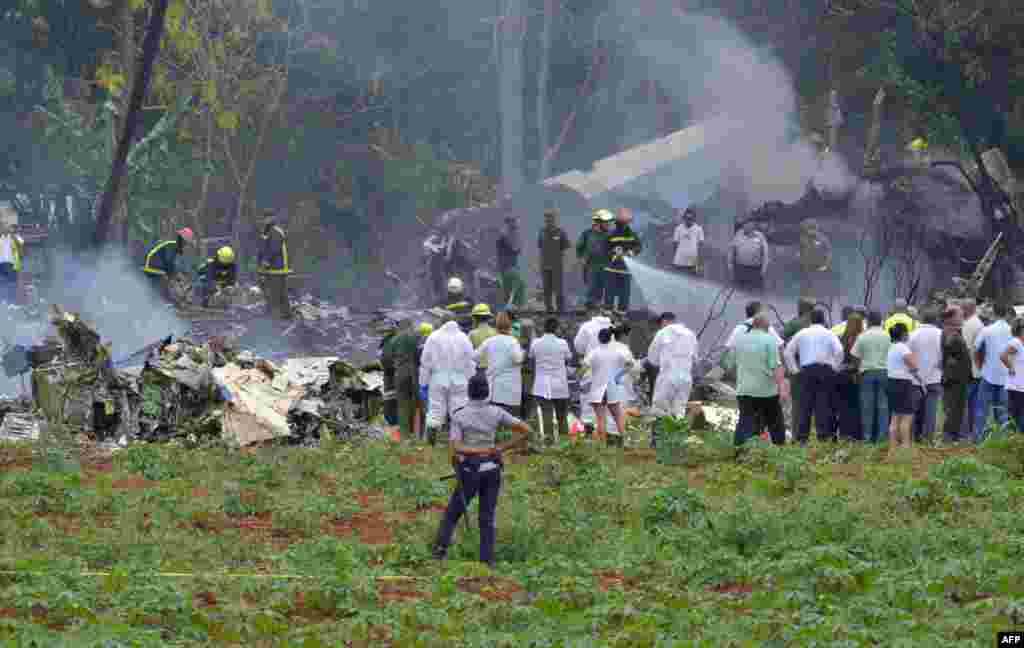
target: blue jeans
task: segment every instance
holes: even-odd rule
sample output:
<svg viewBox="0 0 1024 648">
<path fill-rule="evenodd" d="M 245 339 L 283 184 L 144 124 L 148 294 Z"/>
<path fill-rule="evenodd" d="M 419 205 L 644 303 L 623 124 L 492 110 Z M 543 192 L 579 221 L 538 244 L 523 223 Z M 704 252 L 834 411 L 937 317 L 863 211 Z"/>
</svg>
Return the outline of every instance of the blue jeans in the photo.
<svg viewBox="0 0 1024 648">
<path fill-rule="evenodd" d="M 11 263 L 0 263 L 0 302 L 7 302 L 13 304 L 17 302 L 17 284 L 18 274 Z"/>
<path fill-rule="evenodd" d="M 973 440 L 977 438 L 974 431 L 975 425 L 975 412 L 977 407 L 978 391 L 980 379 L 974 379 L 968 384 L 967 393 L 967 404 L 964 423 L 967 437 Z"/>
<path fill-rule="evenodd" d="M 982 441 L 987 437 L 986 423 L 990 408 L 997 423 L 1003 426 L 1007 421 L 1008 400 L 1006 386 L 994 385 L 981 378 L 978 385 L 977 394 L 977 403 L 974 412 L 974 418 L 973 437 L 976 444 Z"/>
<path fill-rule="evenodd" d="M 865 440 L 873 443 L 884 442 L 888 441 L 889 413 L 886 370 L 873 370 L 862 373 L 860 388 L 862 431 Z"/>
</svg>

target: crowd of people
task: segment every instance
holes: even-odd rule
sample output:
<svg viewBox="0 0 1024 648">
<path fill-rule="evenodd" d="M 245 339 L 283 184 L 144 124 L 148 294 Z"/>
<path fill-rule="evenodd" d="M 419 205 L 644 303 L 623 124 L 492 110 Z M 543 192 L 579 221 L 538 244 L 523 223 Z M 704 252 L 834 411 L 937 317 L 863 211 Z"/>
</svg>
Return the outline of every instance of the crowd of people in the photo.
<svg viewBox="0 0 1024 648">
<path fill-rule="evenodd" d="M 776 444 L 786 442 L 781 404 L 790 401 L 792 437 L 799 443 L 808 442 L 812 420 L 819 441 L 834 441 L 840 439 L 876 443 L 888 441 L 891 449 L 919 443 L 979 443 L 991 432 L 990 416 L 998 426 L 1011 420 L 1018 430 L 1024 423 L 1024 320 L 1014 320 L 1014 308 L 1000 303 L 980 309 L 975 300 L 965 299 L 947 303 L 944 309 L 927 306 L 919 316 L 903 301 L 897 301 L 887 319 L 878 311 L 849 306 L 842 310 L 842 322 L 827 328 L 827 313 L 802 299 L 797 317 L 785 326 L 782 337 L 774 333 L 760 303 L 753 302 L 747 306 L 748 318 L 727 342 L 726 363 L 736 369 L 740 416 L 736 431 L 736 445 L 765 431 Z M 938 412 L 941 402 L 944 415 L 940 431 Z"/>
</svg>

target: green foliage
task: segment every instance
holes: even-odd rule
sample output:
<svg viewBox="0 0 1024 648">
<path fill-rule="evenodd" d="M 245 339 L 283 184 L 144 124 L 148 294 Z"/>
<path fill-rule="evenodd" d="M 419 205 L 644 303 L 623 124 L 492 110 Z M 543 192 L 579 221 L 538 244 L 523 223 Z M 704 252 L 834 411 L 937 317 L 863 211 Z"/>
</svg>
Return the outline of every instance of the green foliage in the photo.
<svg viewBox="0 0 1024 648">
<path fill-rule="evenodd" d="M 155 481 L 173 478 L 177 475 L 176 467 L 165 456 L 166 450 L 155 444 L 135 444 L 124 450 L 117 455 L 117 461 L 128 472 L 140 474 L 147 479 Z"/>
<path fill-rule="evenodd" d="M 645 526 L 649 529 L 653 530 L 669 525 L 677 525 L 695 529 L 702 529 L 710 527 L 710 520 L 705 499 L 701 493 L 693 490 L 686 483 L 679 483 L 670 487 L 659 489 L 645 504 L 643 510 L 643 518 Z"/>
<path fill-rule="evenodd" d="M 130 235 L 141 240 L 151 240 L 159 230 L 159 223 L 166 211 L 174 208 L 182 194 L 192 189 L 194 181 L 205 171 L 211 171 L 202 160 L 195 157 L 193 147 L 178 138 L 179 119 L 187 112 L 190 97 L 181 97 L 171 110 L 162 115 L 155 125 L 131 148 L 128 157 L 124 193 L 130 220 Z M 76 179 L 87 180 L 92 186 L 105 187 L 113 163 L 115 122 L 119 115 L 115 102 L 108 100 L 97 106 L 95 118 L 89 121 L 74 108 L 64 96 L 62 82 L 52 70 L 48 70 L 45 106 L 38 107 L 49 119 L 43 140 L 51 158 L 62 160 L 69 174 Z"/>
<path fill-rule="evenodd" d="M 1002 470 L 993 466 L 983 463 L 972 457 L 951 457 L 942 463 L 932 467 L 929 472 L 932 477 L 944 483 L 951 492 L 960 496 L 973 497 L 991 494 L 994 488 L 1005 482 L 1006 476 Z"/>
<path fill-rule="evenodd" d="M 1018 432 L 1001 438 L 989 438 L 982 447 L 979 453 L 979 458 L 991 465 L 1001 468 L 1011 475 L 1019 479 L 1024 478 L 1024 433 Z"/>
<path fill-rule="evenodd" d="M 656 456 L 658 463 L 668 465 L 680 465 L 685 462 L 688 449 L 688 441 L 691 434 L 689 420 L 685 417 L 661 417 L 656 421 L 657 431 L 657 437 Z"/>
</svg>

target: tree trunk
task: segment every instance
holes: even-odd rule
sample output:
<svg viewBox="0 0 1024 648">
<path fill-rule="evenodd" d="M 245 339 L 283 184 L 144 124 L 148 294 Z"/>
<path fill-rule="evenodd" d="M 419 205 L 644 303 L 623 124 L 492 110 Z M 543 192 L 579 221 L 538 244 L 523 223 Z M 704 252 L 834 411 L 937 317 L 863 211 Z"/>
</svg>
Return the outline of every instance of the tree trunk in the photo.
<svg viewBox="0 0 1024 648">
<path fill-rule="evenodd" d="M 523 71 L 522 38 L 524 19 L 523 0 L 505 0 L 505 10 L 500 20 L 499 32 L 501 43 L 499 79 L 499 95 L 501 118 L 501 191 L 499 202 L 507 194 L 516 192 L 523 186 L 524 130 L 523 104 L 524 76 Z"/>
<path fill-rule="evenodd" d="M 128 93 L 133 87 L 136 47 L 134 34 L 135 24 L 135 16 L 129 0 L 123 0 L 119 5 L 117 21 L 119 25 L 118 54 L 125 79 L 125 92 L 123 96 L 125 100 L 121 102 L 121 117 L 114 120 L 115 127 L 112 136 L 113 145 L 112 149 L 116 149 L 118 134 L 124 132 L 127 118 L 127 101 Z M 129 234 L 129 216 L 126 192 L 123 187 L 114 198 L 114 204 L 110 236 L 113 241 L 122 242 L 127 241 Z"/>
<path fill-rule="evenodd" d="M 552 40 L 552 25 L 558 0 L 544 0 L 543 25 L 540 40 L 540 58 L 538 68 L 536 113 L 539 163 L 537 182 L 542 181 L 548 177 L 550 170 L 550 159 L 547 153 L 549 145 L 548 124 L 548 106 L 549 98 L 547 90 L 550 73 L 550 55 Z"/>
<path fill-rule="evenodd" d="M 152 69 L 159 47 L 169 0 L 156 0 L 147 27 L 137 74 L 135 74 L 125 120 L 124 131 L 118 144 L 112 166 L 112 172 L 98 210 L 94 241 L 95 247 L 101 247 L 107 243 L 116 199 L 123 183 L 129 150 L 138 124 Z"/>
</svg>

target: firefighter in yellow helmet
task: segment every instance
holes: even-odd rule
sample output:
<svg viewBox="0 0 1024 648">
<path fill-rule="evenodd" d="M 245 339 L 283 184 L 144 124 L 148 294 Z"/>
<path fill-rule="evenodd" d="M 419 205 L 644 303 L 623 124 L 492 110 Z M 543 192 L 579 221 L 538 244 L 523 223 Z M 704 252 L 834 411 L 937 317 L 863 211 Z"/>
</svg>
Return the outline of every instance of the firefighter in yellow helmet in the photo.
<svg viewBox="0 0 1024 648">
<path fill-rule="evenodd" d="M 272 212 L 268 210 L 264 216 L 261 234 L 262 244 L 258 257 L 258 271 L 267 301 L 268 315 L 290 320 L 292 313 L 288 294 L 287 279 L 292 272 L 290 265 L 286 232 L 276 222 Z"/>
<path fill-rule="evenodd" d="M 179 267 L 178 258 L 185 252 L 188 247 L 196 244 L 194 233 L 191 228 L 185 227 L 176 231 L 174 239 L 161 240 L 152 245 L 147 251 L 144 258 L 143 273 L 150 281 L 154 292 L 169 301 L 174 301 L 174 291 L 171 284 L 179 273 Z"/>
<path fill-rule="evenodd" d="M 204 307 L 209 306 L 211 296 L 215 293 L 237 285 L 238 268 L 234 251 L 229 245 L 219 248 L 214 258 L 209 258 L 198 268 L 197 273 L 199 277 L 200 296 Z"/>
</svg>

